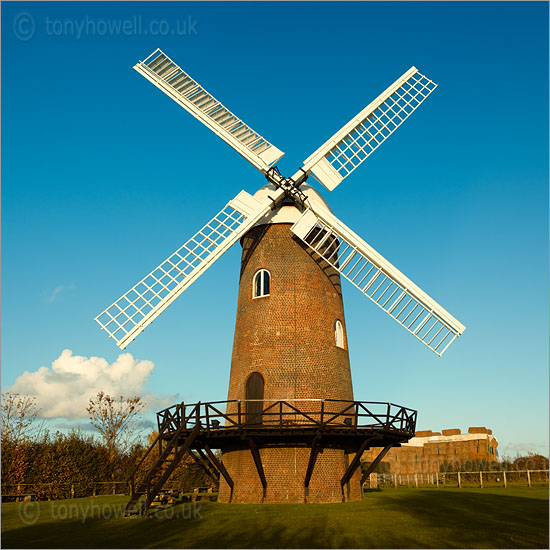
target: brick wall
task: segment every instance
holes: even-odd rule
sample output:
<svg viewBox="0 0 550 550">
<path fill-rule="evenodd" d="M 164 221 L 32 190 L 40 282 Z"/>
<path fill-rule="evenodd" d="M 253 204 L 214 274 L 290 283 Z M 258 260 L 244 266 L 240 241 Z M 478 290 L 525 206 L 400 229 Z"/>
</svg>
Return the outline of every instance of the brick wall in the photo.
<svg viewBox="0 0 550 550">
<path fill-rule="evenodd" d="M 304 482 L 310 450 L 306 448 L 265 448 L 259 450 L 267 482 L 266 502 L 342 502 L 341 480 L 347 466 L 344 452 L 336 449 L 326 449 L 318 455 L 313 473 L 309 485 L 309 494 L 306 500 Z M 241 503 L 262 502 L 263 489 L 250 450 L 226 452 L 223 457 L 224 464 L 230 472 L 235 484 L 232 502 Z M 360 500 L 360 477 L 358 471 L 350 483 L 351 500 Z M 228 502 L 230 489 L 223 481 L 220 485 L 220 501 Z M 350 454 L 349 461 L 354 457 Z"/>
<path fill-rule="evenodd" d="M 235 332 L 229 384 L 228 399 L 245 399 L 246 379 L 254 372 L 260 373 L 265 380 L 264 400 L 318 399 L 325 398 L 353 400 L 353 394 L 339 273 L 312 255 L 293 235 L 288 224 L 272 224 L 255 227 L 242 239 L 243 250 Z M 279 449 L 267 448 L 260 452 L 268 484 L 266 501 L 304 501 L 304 479 L 310 449 L 296 448 Z M 339 450 L 325 450 L 318 458 L 310 484 L 309 501 L 341 501 L 340 479 L 345 471 L 346 456 Z M 256 502 L 261 500 L 262 489 L 250 451 L 230 451 L 223 455 L 223 461 L 235 482 L 235 501 Z M 270 296 L 253 299 L 253 278 L 258 269 L 267 269 L 271 275 Z M 334 323 L 340 319 L 344 329 L 344 349 L 335 345 Z M 358 471 L 351 482 L 351 499 L 360 499 Z M 222 480 L 220 488 L 220 500 L 228 501 L 229 487 Z M 321 406 L 318 402 L 300 403 L 314 412 Z M 325 410 L 330 410 L 331 405 L 325 404 Z"/>
</svg>

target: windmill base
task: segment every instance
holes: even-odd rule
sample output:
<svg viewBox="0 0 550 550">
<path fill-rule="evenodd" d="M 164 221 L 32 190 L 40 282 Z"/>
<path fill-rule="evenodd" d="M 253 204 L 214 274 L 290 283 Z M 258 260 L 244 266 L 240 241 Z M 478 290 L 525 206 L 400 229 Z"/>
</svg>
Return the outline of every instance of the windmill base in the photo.
<svg viewBox="0 0 550 550">
<path fill-rule="evenodd" d="M 304 483 L 312 450 L 305 448 L 275 448 L 258 449 L 266 482 L 265 492 L 258 474 L 253 455 L 249 450 L 241 450 L 223 453 L 223 462 L 234 483 L 233 494 L 230 487 L 222 476 L 220 483 L 218 500 L 222 502 L 247 503 L 324 503 L 361 500 L 361 472 L 359 467 L 345 486 L 342 494 L 341 480 L 356 454 L 348 454 L 340 449 L 325 449 L 318 452 L 307 490 Z"/>
<path fill-rule="evenodd" d="M 220 482 L 219 501 L 224 502 L 257 503 L 334 502 L 361 500 L 361 485 L 392 447 L 398 447 L 415 435 L 417 411 L 390 403 L 322 399 L 296 403 L 280 400 L 262 404 L 259 410 L 249 407 L 257 401 L 233 401 L 186 404 L 177 404 L 157 413 L 158 435 L 130 475 L 131 497 L 125 509 L 125 515 L 146 515 L 151 505 L 183 457 L 187 455 L 201 467 L 214 483 Z M 360 459 L 364 452 L 373 447 L 382 449 L 375 460 L 362 472 Z M 158 458 L 138 483 L 136 476 L 147 458 L 156 448 Z M 216 448 L 222 452 L 222 458 L 215 452 Z"/>
</svg>

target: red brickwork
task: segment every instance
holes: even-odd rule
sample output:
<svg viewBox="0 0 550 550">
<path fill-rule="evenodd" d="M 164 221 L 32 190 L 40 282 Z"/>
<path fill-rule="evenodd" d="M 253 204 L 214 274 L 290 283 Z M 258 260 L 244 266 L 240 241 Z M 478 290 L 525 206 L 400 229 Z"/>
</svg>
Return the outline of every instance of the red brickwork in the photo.
<svg viewBox="0 0 550 550">
<path fill-rule="evenodd" d="M 313 258 L 309 252 L 293 235 L 288 224 L 271 224 L 253 228 L 242 240 L 243 251 L 235 333 L 228 395 L 228 399 L 245 399 L 246 379 L 254 372 L 260 373 L 265 380 L 264 397 L 267 407 L 269 400 L 316 399 L 327 398 L 353 400 L 353 395 L 339 273 L 325 263 Z M 298 448 L 267 448 L 260 451 L 267 480 L 267 502 L 304 501 L 304 480 L 310 449 Z M 348 457 L 341 450 L 326 450 L 318 456 L 310 485 L 308 501 L 315 502 L 341 501 L 340 479 L 344 474 Z M 234 502 L 260 502 L 262 495 L 262 487 L 250 451 L 230 451 L 223 455 L 223 462 L 235 482 Z M 267 269 L 271 275 L 270 296 L 253 299 L 253 277 L 259 269 Z M 344 349 L 335 345 L 335 320 L 341 320 L 344 330 Z M 361 473 L 357 471 L 350 483 L 350 496 L 352 500 L 360 499 L 359 479 Z M 220 500 L 228 502 L 229 488 L 222 479 L 220 486 Z M 296 402 L 300 406 L 319 411 L 320 404 L 316 402 Z M 331 405 L 325 404 L 325 410 L 330 410 Z"/>
<path fill-rule="evenodd" d="M 259 450 L 267 482 L 267 488 L 265 502 L 306 502 L 304 482 L 310 450 L 306 448 L 267 448 Z M 340 481 L 345 471 L 346 465 L 344 452 L 336 449 L 326 449 L 318 455 L 314 471 L 310 481 L 307 502 L 342 502 L 342 495 Z M 262 502 L 262 487 L 250 450 L 228 452 L 223 455 L 223 461 L 235 483 L 233 502 L 239 503 Z M 350 482 L 350 495 L 352 500 L 360 500 L 359 471 Z M 220 485 L 220 500 L 227 503 L 229 496 L 229 488 L 223 481 Z"/>
</svg>

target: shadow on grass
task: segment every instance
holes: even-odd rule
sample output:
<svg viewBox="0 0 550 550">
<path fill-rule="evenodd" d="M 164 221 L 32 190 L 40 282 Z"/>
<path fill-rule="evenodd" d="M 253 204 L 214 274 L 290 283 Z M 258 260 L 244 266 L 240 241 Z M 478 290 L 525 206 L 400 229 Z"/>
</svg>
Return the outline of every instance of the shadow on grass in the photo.
<svg viewBox="0 0 550 550">
<path fill-rule="evenodd" d="M 157 509 L 150 519 L 121 518 L 123 503 L 114 499 L 103 502 L 112 514 L 89 514 L 61 519 L 50 503 L 41 503 L 43 510 L 37 524 L 21 526 L 16 508 L 7 507 L 2 519 L 2 547 L 7 548 L 33 547 L 50 548 L 156 548 L 408 548 L 548 548 L 548 501 L 540 491 L 538 498 L 522 495 L 427 489 L 423 490 L 382 490 L 368 492 L 363 502 L 339 504 L 292 504 L 270 505 L 225 504 L 213 502 L 192 503 Z M 82 506 L 93 506 L 96 502 L 82 498 Z M 80 504 L 66 500 L 66 507 Z"/>
<path fill-rule="evenodd" d="M 307 524 L 302 524 L 304 517 L 295 513 L 295 505 L 290 505 L 294 510 L 294 514 L 282 504 L 276 511 L 271 506 L 253 505 L 232 505 L 206 502 L 197 504 L 194 508 L 188 504 L 156 509 L 149 518 L 121 518 L 123 506 L 119 505 L 116 513 L 111 514 L 117 518 L 94 517 L 83 519 L 67 519 L 61 520 L 49 518 L 36 524 L 2 532 L 2 547 L 7 548 L 151 548 L 157 547 L 174 548 L 224 548 L 285 547 L 310 548 L 315 540 L 324 540 L 327 529 L 324 515 L 307 518 Z M 307 506 L 297 505 L 304 510 Z"/>
<path fill-rule="evenodd" d="M 409 495 L 385 493 L 383 500 L 386 509 L 423 524 L 430 530 L 439 532 L 439 543 L 442 547 L 525 548 L 548 548 L 549 538 L 548 500 L 505 494 L 495 494 L 460 490 L 442 491 L 429 489 L 412 491 Z"/>
</svg>

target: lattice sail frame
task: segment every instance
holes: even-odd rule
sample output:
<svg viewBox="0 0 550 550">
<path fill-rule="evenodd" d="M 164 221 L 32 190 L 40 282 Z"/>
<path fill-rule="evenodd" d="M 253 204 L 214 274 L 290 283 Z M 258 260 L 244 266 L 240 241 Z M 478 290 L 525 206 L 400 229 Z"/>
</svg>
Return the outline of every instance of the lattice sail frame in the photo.
<svg viewBox="0 0 550 550">
<path fill-rule="evenodd" d="M 313 251 L 339 272 L 344 277 L 407 330 L 438 355 L 442 356 L 456 337 L 461 335 L 465 327 L 364 241 L 354 233 L 337 218 L 328 212 L 318 208 L 307 210 L 291 228 L 292 232 L 297 236 Z"/>
<path fill-rule="evenodd" d="M 155 269 L 95 318 L 103 330 L 116 341 L 118 347 L 123 349 L 157 317 L 185 290 L 260 219 L 269 211 L 273 200 L 261 201 L 242 190 L 235 198 L 231 201 L 199 231 Z M 283 191 L 277 191 L 272 194 L 274 199 L 282 197 Z"/>
<path fill-rule="evenodd" d="M 331 191 L 336 187 L 375 151 L 418 107 L 437 87 L 435 83 L 420 73 L 415 67 L 412 67 L 340 130 L 304 161 L 303 172 L 310 174 L 320 183 Z"/>
<path fill-rule="evenodd" d="M 138 62 L 134 67 L 136 71 L 146 78 L 214 132 L 257 168 L 264 173 L 285 154 L 246 124 L 216 99 L 174 62 L 161 50 L 157 49 L 143 61 Z"/>
<path fill-rule="evenodd" d="M 322 257 L 368 297 L 437 354 L 441 356 L 449 346 L 466 328 L 330 213 L 307 210 L 292 229 L 309 247 Z M 94 319 L 116 342 L 122 350 L 192 283 L 260 219 L 268 212 L 277 198 L 269 197 L 274 202 L 262 203 L 243 191 L 187 242 L 146 277 Z M 304 166 L 291 178 L 299 184 L 310 174 L 329 190 L 334 189 L 386 140 L 438 86 L 413 67 L 304 161 Z M 208 127 L 265 174 L 284 154 L 225 107 L 158 48 L 148 57 L 133 67 L 137 71 Z"/>
</svg>

